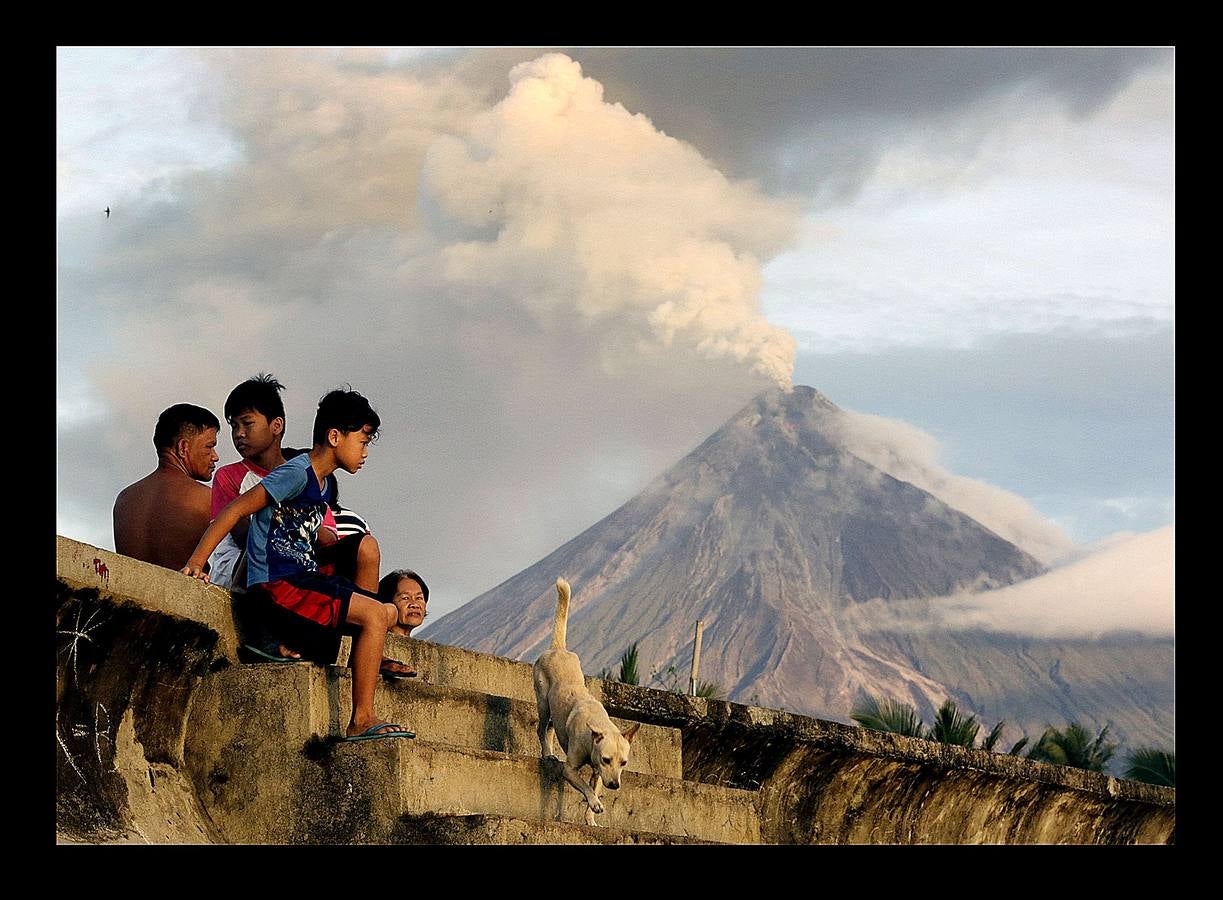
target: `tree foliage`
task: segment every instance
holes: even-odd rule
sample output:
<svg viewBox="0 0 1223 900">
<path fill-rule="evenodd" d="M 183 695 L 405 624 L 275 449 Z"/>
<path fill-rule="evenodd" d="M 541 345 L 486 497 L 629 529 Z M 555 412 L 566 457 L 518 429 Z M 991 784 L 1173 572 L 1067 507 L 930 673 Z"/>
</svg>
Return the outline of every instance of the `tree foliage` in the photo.
<svg viewBox="0 0 1223 900">
<path fill-rule="evenodd" d="M 975 746 L 980 727 L 974 716 L 964 717 L 953 700 L 947 699 L 936 713 L 934 724 L 924 736 L 928 739 L 948 744 L 971 748 Z M 1002 722 L 994 730 L 997 731 L 1001 728 Z"/>
<path fill-rule="evenodd" d="M 624 653 L 621 658 L 620 668 L 618 678 L 620 682 L 638 686 L 640 682 L 638 667 L 638 644 L 634 643 Z"/>
<path fill-rule="evenodd" d="M 1126 765 L 1123 777 L 1151 784 L 1175 787 L 1175 754 L 1156 748 L 1147 747 L 1133 750 L 1126 756 Z"/>
<path fill-rule="evenodd" d="M 1002 730 L 1006 721 L 999 721 L 982 742 L 981 748 L 993 752 L 998 740 L 1000 739 Z M 1026 738 L 1023 738 L 1024 742 L 1026 742 Z"/>
<path fill-rule="evenodd" d="M 865 696 L 851 710 L 850 717 L 868 729 L 917 737 L 923 737 L 924 727 L 914 706 L 887 698 L 880 700 L 872 696 Z"/>
<path fill-rule="evenodd" d="M 937 711 L 933 725 L 926 728 L 914 706 L 888 698 L 880 699 L 868 695 L 859 700 L 850 713 L 851 718 L 869 729 L 906 735 L 969 748 L 975 748 L 981 726 L 974 715 L 964 716 L 953 699 L 947 699 Z M 981 742 L 980 748 L 994 752 L 1006 721 L 999 721 Z M 1026 736 L 1011 747 L 1010 755 L 1017 755 L 1028 740 Z"/>
<path fill-rule="evenodd" d="M 638 650 L 638 644 L 634 643 L 623 653 L 618 670 L 604 669 L 597 674 L 598 678 L 634 685 L 640 685 L 640 668 Z M 681 683 L 679 673 L 673 665 L 660 672 L 656 671 L 651 674 L 650 684 L 658 683 L 661 688 L 673 693 L 684 694 L 689 693 Z M 716 682 L 700 680 L 696 686 L 695 696 L 717 700 L 726 700 L 726 690 Z"/>
<path fill-rule="evenodd" d="M 1116 749 L 1116 745 L 1106 739 L 1110 727 L 1105 726 L 1094 739 L 1086 729 L 1077 722 L 1071 722 L 1063 730 L 1049 726 L 1027 754 L 1030 759 L 1101 772 L 1105 771 L 1106 766 Z"/>
</svg>

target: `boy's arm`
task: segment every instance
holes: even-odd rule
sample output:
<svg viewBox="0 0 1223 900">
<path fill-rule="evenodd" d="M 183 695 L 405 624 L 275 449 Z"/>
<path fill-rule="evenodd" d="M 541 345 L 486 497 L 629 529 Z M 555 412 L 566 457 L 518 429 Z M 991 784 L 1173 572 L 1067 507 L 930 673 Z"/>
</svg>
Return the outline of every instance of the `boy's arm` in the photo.
<svg viewBox="0 0 1223 900">
<path fill-rule="evenodd" d="M 204 564 L 220 542 L 233 528 L 238 522 L 255 513 L 269 504 L 270 497 L 263 485 L 259 484 L 254 486 L 225 506 L 205 531 L 186 565 L 180 570 L 182 574 L 208 581 L 208 576 L 203 570 Z"/>
</svg>

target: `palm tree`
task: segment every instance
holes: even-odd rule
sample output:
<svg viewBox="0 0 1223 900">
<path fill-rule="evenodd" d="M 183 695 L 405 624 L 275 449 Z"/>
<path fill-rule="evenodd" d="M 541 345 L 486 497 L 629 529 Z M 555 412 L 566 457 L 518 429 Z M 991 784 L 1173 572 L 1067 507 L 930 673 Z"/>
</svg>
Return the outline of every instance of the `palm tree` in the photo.
<svg viewBox="0 0 1223 900">
<path fill-rule="evenodd" d="M 638 657 L 638 644 L 634 643 L 622 655 L 618 680 L 623 683 L 634 685 L 639 685 Z"/>
<path fill-rule="evenodd" d="M 1086 729 L 1073 721 L 1062 730 L 1048 726 L 1038 741 L 1026 754 L 1031 759 L 1100 772 L 1104 771 L 1107 763 L 1115 751 L 1117 745 L 1106 741 L 1109 726 L 1105 726 L 1094 740 Z"/>
<path fill-rule="evenodd" d="M 610 668 L 604 668 L 595 676 L 606 681 L 616 681 L 633 685 L 639 685 L 637 644 L 633 643 L 624 653 L 621 658 L 619 670 L 614 671 Z"/>
<path fill-rule="evenodd" d="M 922 738 L 924 728 L 916 710 L 913 706 L 886 698 L 881 701 L 871 696 L 865 696 L 851 709 L 850 718 L 869 729 Z"/>
<path fill-rule="evenodd" d="M 981 727 L 974 714 L 965 718 L 953 700 L 947 699 L 937 712 L 934 725 L 926 729 L 913 706 L 888 699 L 881 700 L 865 695 L 851 711 L 851 718 L 867 728 L 923 738 L 948 744 L 973 748 Z M 994 752 L 1006 721 L 999 721 L 979 745 L 981 749 Z M 1010 748 L 1009 755 L 1017 755 L 1029 740 L 1025 735 Z"/>
<path fill-rule="evenodd" d="M 1140 748 L 1130 752 L 1127 756 L 1124 777 L 1151 784 L 1175 787 L 1175 754 L 1155 748 Z"/>
<path fill-rule="evenodd" d="M 953 700 L 947 699 L 936 713 L 934 724 L 925 735 L 926 739 L 970 748 L 974 747 L 980 727 L 974 715 L 964 718 Z M 1003 723 L 998 724 L 987 740 L 995 743 Z"/>
</svg>

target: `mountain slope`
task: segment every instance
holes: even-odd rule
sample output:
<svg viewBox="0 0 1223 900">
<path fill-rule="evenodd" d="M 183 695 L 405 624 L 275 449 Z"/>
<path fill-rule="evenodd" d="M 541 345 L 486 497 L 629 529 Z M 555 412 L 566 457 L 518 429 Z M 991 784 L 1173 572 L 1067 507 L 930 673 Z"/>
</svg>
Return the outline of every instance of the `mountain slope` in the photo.
<svg viewBox="0 0 1223 900">
<path fill-rule="evenodd" d="M 614 666 L 624 649 L 637 642 L 646 677 L 670 667 L 688 673 L 695 621 L 704 621 L 701 677 L 718 682 L 734 698 L 846 721 L 853 701 L 864 691 L 904 699 L 930 711 L 949 695 L 1013 722 L 1060 721 L 1070 712 L 1088 724 L 1118 700 L 1119 681 L 1086 706 L 1058 695 L 1054 661 L 1025 662 L 1013 640 L 976 634 L 907 634 L 867 628 L 849 612 L 865 600 L 906 601 L 1010 584 L 1043 572 L 1037 560 L 931 494 L 883 472 L 846 450 L 840 441 L 842 411 L 811 387 L 763 393 L 636 497 L 537 563 L 440 620 L 424 635 L 431 640 L 531 661 L 547 648 L 555 605 L 554 579 L 562 574 L 575 586 L 568 630 L 570 648 L 579 653 L 587 673 Z M 1100 659 L 1087 669 L 1116 668 L 1108 652 L 1062 643 L 1037 655 Z M 1168 685 L 1137 693 L 1148 704 L 1170 691 L 1170 665 L 1162 666 L 1168 648 L 1158 648 L 1146 665 L 1152 671 L 1168 670 Z M 1126 732 L 1170 733 L 1170 720 L 1154 727 L 1150 713 L 1128 717 Z"/>
</svg>

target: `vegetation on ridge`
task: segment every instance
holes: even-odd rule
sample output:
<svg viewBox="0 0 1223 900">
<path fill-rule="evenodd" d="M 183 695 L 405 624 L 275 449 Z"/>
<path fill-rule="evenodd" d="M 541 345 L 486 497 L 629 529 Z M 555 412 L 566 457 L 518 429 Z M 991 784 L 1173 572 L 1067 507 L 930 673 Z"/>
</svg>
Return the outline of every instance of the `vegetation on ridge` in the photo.
<svg viewBox="0 0 1223 900">
<path fill-rule="evenodd" d="M 1175 754 L 1156 748 L 1147 747 L 1134 750 L 1127 754 L 1123 777 L 1151 784 L 1175 787 Z"/>
<path fill-rule="evenodd" d="M 598 678 L 634 685 L 640 685 L 640 678 L 638 664 L 638 643 L 635 642 L 623 653 L 618 670 L 604 669 L 598 673 Z M 679 674 L 674 666 L 669 666 L 666 670 L 653 672 L 649 684 L 657 683 L 661 689 L 680 694 L 688 693 L 679 683 Z M 726 697 L 725 690 L 715 682 L 698 680 L 695 696 L 720 700 Z"/>
</svg>

